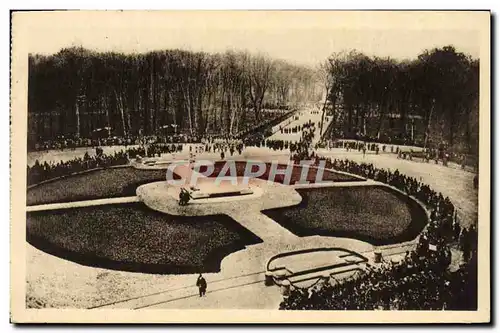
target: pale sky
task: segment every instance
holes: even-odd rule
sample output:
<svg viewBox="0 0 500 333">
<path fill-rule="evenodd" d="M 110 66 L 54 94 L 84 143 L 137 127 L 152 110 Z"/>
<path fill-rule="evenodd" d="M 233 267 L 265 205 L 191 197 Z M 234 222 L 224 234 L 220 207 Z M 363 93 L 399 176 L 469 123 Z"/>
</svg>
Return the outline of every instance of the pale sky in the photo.
<svg viewBox="0 0 500 333">
<path fill-rule="evenodd" d="M 18 19 L 14 18 L 13 35 L 16 39 L 16 23 L 22 30 L 18 36 L 26 36 L 28 52 L 46 54 L 57 53 L 62 47 L 78 46 L 101 51 L 144 52 L 154 50 L 178 48 L 211 52 L 219 52 L 229 49 L 244 50 L 267 53 L 271 57 L 284 59 L 301 64 L 314 65 L 325 59 L 334 52 L 355 49 L 368 55 L 389 56 L 399 59 L 415 57 L 425 49 L 449 45 L 476 58 L 479 57 L 479 34 L 475 29 L 475 23 L 479 16 L 469 12 L 451 12 L 438 14 L 429 12 L 321 12 L 317 11 L 299 12 L 252 12 L 54 12 L 20 13 Z"/>
</svg>

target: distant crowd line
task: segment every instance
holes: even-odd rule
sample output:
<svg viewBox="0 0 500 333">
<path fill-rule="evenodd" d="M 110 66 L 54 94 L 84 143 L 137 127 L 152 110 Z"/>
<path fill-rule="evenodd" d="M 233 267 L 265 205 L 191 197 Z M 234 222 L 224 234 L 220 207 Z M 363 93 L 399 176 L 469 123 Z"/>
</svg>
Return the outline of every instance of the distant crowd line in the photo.
<svg viewBox="0 0 500 333">
<path fill-rule="evenodd" d="M 333 141 L 329 141 L 321 145 L 317 145 L 316 148 L 342 148 L 351 151 L 351 150 L 363 152 L 364 154 L 368 151 L 375 152 L 376 154 L 383 153 L 389 153 L 397 154 L 399 159 L 418 160 L 429 163 L 431 160 L 437 164 L 441 161 L 444 166 L 448 166 L 448 162 L 453 162 L 459 164 L 463 170 L 467 166 L 477 166 L 477 157 L 463 153 L 458 153 L 447 150 L 443 147 L 437 148 L 418 148 L 418 147 L 383 144 L 376 142 L 353 141 L 341 140 L 337 140 Z"/>
<path fill-rule="evenodd" d="M 32 185 L 55 178 L 57 178 L 92 169 L 123 165 L 127 164 L 130 160 L 137 159 L 158 157 L 164 154 L 184 152 L 186 144 L 160 143 L 156 142 L 143 145 L 126 147 L 123 149 L 106 154 L 102 146 L 94 147 L 95 153 L 91 155 L 86 151 L 83 157 L 79 157 L 66 161 L 59 161 L 41 162 L 37 159 L 33 166 L 27 166 L 27 181 L 28 185 Z M 220 153 L 221 159 L 224 159 L 226 155 L 234 155 L 237 151 L 241 156 L 244 145 L 241 140 L 234 139 L 212 138 L 203 140 L 202 143 L 189 145 L 189 153 L 194 155 L 205 152 L 209 152 Z"/>
</svg>

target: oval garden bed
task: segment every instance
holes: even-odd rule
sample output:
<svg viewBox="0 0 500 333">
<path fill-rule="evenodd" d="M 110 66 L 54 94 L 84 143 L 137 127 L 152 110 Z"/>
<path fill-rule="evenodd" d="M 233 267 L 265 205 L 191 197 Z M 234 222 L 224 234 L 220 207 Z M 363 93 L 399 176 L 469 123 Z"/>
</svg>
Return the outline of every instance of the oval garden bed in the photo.
<svg viewBox="0 0 500 333">
<path fill-rule="evenodd" d="M 161 274 L 171 274 L 205 272 L 216 272 L 220 270 L 220 263 L 224 257 L 249 245 L 258 243 L 262 240 L 241 226 L 229 217 L 222 215 L 199 217 L 175 217 L 151 210 L 141 203 L 110 205 L 27 213 L 27 241 L 44 252 L 85 265 L 119 270 Z"/>
<path fill-rule="evenodd" d="M 137 187 L 147 183 L 166 180 L 166 169 L 138 169 L 131 167 L 120 167 L 94 170 L 52 180 L 33 186 L 27 190 L 27 206 L 36 205 L 108 198 L 130 196 L 135 196 Z M 344 182 L 353 181 L 365 181 L 361 178 L 328 170 L 324 170 L 321 180 L 326 181 Z M 219 175 L 226 162 L 235 163 L 237 176 L 243 177 L 247 161 L 219 161 L 214 163 L 214 170 L 209 177 L 215 177 Z M 296 184 L 301 178 L 302 166 L 294 166 L 291 173 L 290 184 Z M 318 168 L 309 168 L 306 180 L 314 184 L 316 180 Z M 268 180 L 271 169 L 271 163 L 266 163 L 265 173 L 257 178 Z M 285 176 L 277 174 L 272 181 L 284 183 Z M 287 165 L 279 165 L 277 169 L 284 169 Z M 201 166 L 200 172 L 206 171 L 206 167 Z M 181 178 L 174 174 L 174 179 Z M 253 171 L 258 170 L 255 165 Z"/>
<path fill-rule="evenodd" d="M 297 206 L 267 210 L 262 212 L 298 236 L 308 236 L 317 235 L 353 238 L 368 242 L 374 245 L 387 245 L 412 240 L 418 236 L 428 222 L 426 211 L 416 201 L 402 193 L 382 185 L 364 186 L 311 188 L 297 190 L 303 198 L 302 202 Z"/>
<path fill-rule="evenodd" d="M 98 169 L 53 180 L 33 186 L 27 190 L 27 205 L 38 205 L 50 203 L 55 203 L 108 198 L 128 196 L 135 196 L 137 187 L 144 184 L 157 181 L 166 180 L 166 175 L 165 170 L 141 170 L 130 167 Z"/>
</svg>

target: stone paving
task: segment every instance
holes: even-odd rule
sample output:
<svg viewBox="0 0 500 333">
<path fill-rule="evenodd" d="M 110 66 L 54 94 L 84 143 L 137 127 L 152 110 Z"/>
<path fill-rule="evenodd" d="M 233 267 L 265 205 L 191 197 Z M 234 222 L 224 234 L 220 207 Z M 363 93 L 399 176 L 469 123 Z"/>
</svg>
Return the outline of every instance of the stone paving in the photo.
<svg viewBox="0 0 500 333">
<path fill-rule="evenodd" d="M 288 243 L 294 243 L 298 237 L 262 213 L 257 211 L 245 211 L 241 210 L 239 211 L 234 211 L 228 215 L 251 232 L 257 235 L 265 242 Z"/>
<path fill-rule="evenodd" d="M 250 287 L 255 288 L 254 284 L 259 284 L 259 289 L 263 289 L 264 272 L 257 272 L 238 276 L 233 278 L 221 279 L 209 281 L 207 296 L 200 300 L 197 286 L 192 285 L 181 287 L 152 294 L 137 298 L 130 299 L 123 302 L 114 303 L 105 305 L 98 308 L 103 309 L 110 308 L 119 309 L 164 308 L 179 308 L 179 304 L 184 303 L 183 307 L 191 303 L 199 302 L 199 307 L 206 307 L 207 302 L 212 306 L 218 303 L 218 307 L 231 308 L 245 308 L 244 304 L 230 304 L 234 302 L 221 302 L 221 295 L 228 291 L 234 293 L 234 289 L 238 289 L 238 295 L 242 288 Z M 211 299 L 213 294 L 217 294 L 218 302 Z M 267 288 L 267 292 L 275 288 Z M 277 292 L 277 299 L 279 300 L 279 292 Z M 254 305 L 254 301 L 251 301 L 252 305 Z"/>
</svg>

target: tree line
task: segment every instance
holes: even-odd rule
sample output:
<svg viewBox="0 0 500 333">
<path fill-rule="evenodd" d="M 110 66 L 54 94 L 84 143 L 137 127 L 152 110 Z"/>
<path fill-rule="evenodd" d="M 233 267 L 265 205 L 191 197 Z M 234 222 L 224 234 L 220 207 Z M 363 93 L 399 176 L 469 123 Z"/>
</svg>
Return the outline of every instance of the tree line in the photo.
<svg viewBox="0 0 500 333">
<path fill-rule="evenodd" d="M 444 143 L 449 146 L 468 153 L 478 153 L 479 115 L 479 60 L 457 51 L 452 45 L 423 51 L 416 59 L 400 61 L 391 58 L 371 57 L 357 51 L 333 53 L 320 67 L 319 71 L 324 88 L 328 92 L 323 107 L 323 115 L 328 114 L 333 115 L 331 130 L 335 132 L 332 136 L 345 135 L 352 137 L 358 135 L 379 138 L 386 136 L 396 136 L 400 139 L 429 146 Z M 411 139 L 408 124 L 415 121 L 420 123 L 420 131 L 416 131 Z M 396 125 L 388 126 L 387 121 L 397 118 Z"/>
<path fill-rule="evenodd" d="M 275 115 L 265 109 L 286 109 L 307 102 L 319 102 L 326 91 L 323 103 L 323 120 L 328 113 L 334 119 L 328 128 L 332 136 L 357 137 L 361 136 L 382 139 L 392 138 L 407 143 L 429 146 L 443 143 L 469 153 L 477 153 L 479 126 L 479 60 L 457 51 L 452 45 L 424 51 L 414 59 L 400 61 L 387 57 L 368 56 L 355 50 L 334 53 L 316 69 L 309 68 L 270 58 L 262 54 L 234 51 L 214 54 L 177 50 L 156 51 L 143 54 L 125 54 L 113 52 L 97 52 L 79 47 L 65 48 L 53 56 L 29 55 L 28 121 L 30 138 L 33 142 L 43 137 L 51 138 L 59 135 L 89 137 L 95 129 L 110 128 L 113 134 L 121 136 L 147 135 L 156 134 L 173 125 L 180 132 L 201 136 L 208 133 L 235 134 L 262 123 Z"/>
<path fill-rule="evenodd" d="M 40 137 L 54 137 L 59 135 L 86 137 L 99 128 L 111 128 L 112 133 L 122 136 L 158 134 L 163 128 L 174 125 L 177 130 L 193 135 L 202 135 L 213 132 L 221 134 L 235 134 L 261 122 L 266 116 L 266 109 L 288 109 L 305 101 L 320 101 L 321 95 L 314 69 L 270 58 L 266 55 L 232 51 L 215 54 L 177 50 L 156 51 L 143 54 L 127 54 L 112 52 L 97 52 L 79 47 L 61 49 L 57 54 L 46 56 L 35 54 L 29 55 L 28 121 L 32 138 L 37 141 Z"/>
</svg>

